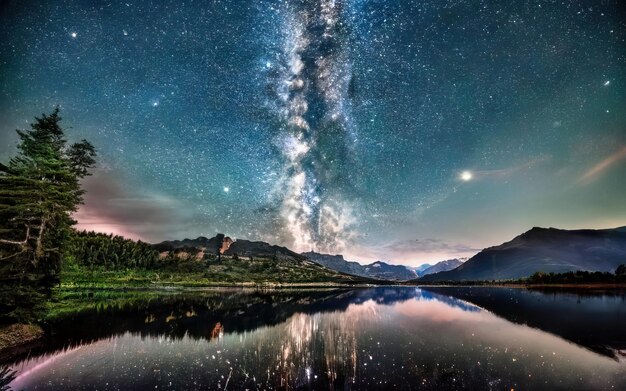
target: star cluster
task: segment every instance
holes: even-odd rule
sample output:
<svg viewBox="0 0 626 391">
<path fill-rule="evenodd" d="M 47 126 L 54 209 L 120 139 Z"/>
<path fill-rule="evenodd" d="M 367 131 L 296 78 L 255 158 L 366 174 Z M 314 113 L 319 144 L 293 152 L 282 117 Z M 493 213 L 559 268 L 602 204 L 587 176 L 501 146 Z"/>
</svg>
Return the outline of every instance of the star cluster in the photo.
<svg viewBox="0 0 626 391">
<path fill-rule="evenodd" d="M 535 225 L 569 228 L 626 225 L 626 153 L 625 31 L 617 1 L 541 1 L 537 2 L 329 0 L 307 1 L 128 1 L 79 2 L 4 1 L 0 11 L 0 157 L 7 158 L 15 152 L 15 128 L 25 128 L 34 116 L 60 105 L 70 137 L 91 139 L 100 152 L 98 171 L 87 182 L 86 204 L 76 215 L 82 228 L 106 230 L 152 241 L 225 232 L 232 236 L 264 240 L 300 249 L 343 253 L 365 261 L 382 257 L 407 264 L 472 253 L 473 249 L 499 243 Z"/>
</svg>

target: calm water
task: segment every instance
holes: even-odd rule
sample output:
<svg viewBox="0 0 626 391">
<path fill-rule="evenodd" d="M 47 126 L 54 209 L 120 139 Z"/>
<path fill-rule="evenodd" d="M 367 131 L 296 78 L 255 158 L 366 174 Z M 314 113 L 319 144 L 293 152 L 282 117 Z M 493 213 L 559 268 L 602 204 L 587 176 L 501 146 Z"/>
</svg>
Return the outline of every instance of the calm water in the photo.
<svg viewBox="0 0 626 391">
<path fill-rule="evenodd" d="M 350 290 L 253 292 L 241 290 L 214 290 L 132 300 L 67 316 L 50 326 L 55 338 L 10 365 L 18 373 L 11 385 L 14 389 L 79 390 L 175 389 L 180 390 L 207 389 L 492 389 L 496 390 L 527 389 L 626 389 L 626 294 L 622 292 L 590 294 L 543 292 L 504 288 L 386 288 Z"/>
</svg>

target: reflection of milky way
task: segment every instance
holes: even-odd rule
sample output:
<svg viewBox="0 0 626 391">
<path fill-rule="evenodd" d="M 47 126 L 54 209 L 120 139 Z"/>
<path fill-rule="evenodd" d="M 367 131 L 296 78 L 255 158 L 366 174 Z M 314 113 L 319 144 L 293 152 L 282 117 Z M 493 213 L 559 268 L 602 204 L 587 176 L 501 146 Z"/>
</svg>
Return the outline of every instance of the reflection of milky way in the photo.
<svg viewBox="0 0 626 391">
<path fill-rule="evenodd" d="M 349 153 L 347 140 L 354 135 L 346 97 L 350 78 L 350 66 L 345 49 L 349 35 L 343 22 L 341 4 L 331 0 L 323 0 L 319 2 L 297 2 L 285 5 L 281 12 L 283 17 L 281 50 L 277 55 L 277 63 L 267 62 L 272 101 L 268 103 L 280 120 L 280 130 L 276 143 L 284 158 L 284 166 L 279 190 L 280 214 L 296 249 L 303 250 L 317 249 L 326 250 L 344 248 L 349 237 L 348 227 L 352 220 L 350 208 L 333 193 L 333 187 L 337 174 L 332 168 L 337 159 L 346 159 Z"/>
</svg>

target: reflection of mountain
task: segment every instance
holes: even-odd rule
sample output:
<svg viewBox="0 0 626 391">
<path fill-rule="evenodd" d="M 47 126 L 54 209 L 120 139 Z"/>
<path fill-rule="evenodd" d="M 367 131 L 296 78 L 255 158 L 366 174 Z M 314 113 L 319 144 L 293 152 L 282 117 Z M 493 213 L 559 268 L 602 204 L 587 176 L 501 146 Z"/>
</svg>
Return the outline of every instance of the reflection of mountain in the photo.
<svg viewBox="0 0 626 391">
<path fill-rule="evenodd" d="M 538 271 L 558 273 L 581 270 L 612 272 L 621 264 L 626 262 L 626 227 L 598 230 L 565 230 L 536 227 L 501 245 L 485 249 L 454 270 L 433 274 L 420 278 L 420 282 L 455 280 L 472 280 L 515 279 L 529 276 Z"/>
<path fill-rule="evenodd" d="M 481 310 L 481 308 L 459 299 L 454 297 L 442 294 L 431 292 L 427 290 L 418 290 L 417 298 L 421 300 L 435 300 L 447 304 L 448 306 L 458 308 L 464 311 L 473 312 L 477 312 Z"/>
<path fill-rule="evenodd" d="M 225 334 L 251 331 L 264 326 L 271 326 L 284 322 L 296 313 L 311 314 L 322 312 L 344 311 L 352 304 L 359 304 L 372 300 L 378 304 L 387 305 L 410 299 L 416 296 L 416 288 L 381 287 L 372 289 L 335 289 L 308 291 L 283 290 L 251 291 L 235 289 L 229 292 L 221 290 L 164 296 L 157 299 L 138 300 L 116 306 L 101 307 L 75 313 L 51 322 L 47 327 L 51 337 L 43 351 L 63 349 L 77 345 L 123 334 L 127 332 L 138 333 L 144 336 L 159 336 L 163 335 L 173 338 L 187 337 L 210 340 Z"/>
<path fill-rule="evenodd" d="M 589 291 L 576 291 L 568 293 L 560 290 L 558 297 L 553 294 L 558 291 L 544 291 L 494 287 L 423 287 L 424 292 L 428 291 L 438 294 L 437 299 L 441 300 L 442 295 L 449 296 L 472 303 L 512 322 L 523 324 L 554 334 L 601 354 L 615 358 L 619 354 L 615 351 L 626 349 L 626 291 L 608 291 L 604 293 L 589 293 Z M 622 300 L 607 300 L 608 296 L 620 298 Z"/>
</svg>

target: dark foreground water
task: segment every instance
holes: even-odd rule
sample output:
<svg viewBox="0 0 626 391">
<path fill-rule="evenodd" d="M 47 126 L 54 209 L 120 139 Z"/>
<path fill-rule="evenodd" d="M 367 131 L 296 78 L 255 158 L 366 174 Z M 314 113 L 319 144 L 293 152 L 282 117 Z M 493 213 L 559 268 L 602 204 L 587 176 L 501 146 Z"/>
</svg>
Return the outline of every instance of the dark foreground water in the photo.
<svg viewBox="0 0 626 391">
<path fill-rule="evenodd" d="M 55 337 L 11 364 L 17 376 L 10 385 L 15 389 L 77 390 L 86 389 L 111 390 L 158 389 L 194 390 L 199 389 L 395 389 L 434 389 L 511 390 L 577 389 L 626 390 L 626 296 L 625 292 L 569 293 L 561 291 L 543 292 L 504 288 L 386 288 L 310 291 L 273 291 L 217 290 L 131 299 L 65 316 L 50 326 Z"/>
</svg>

